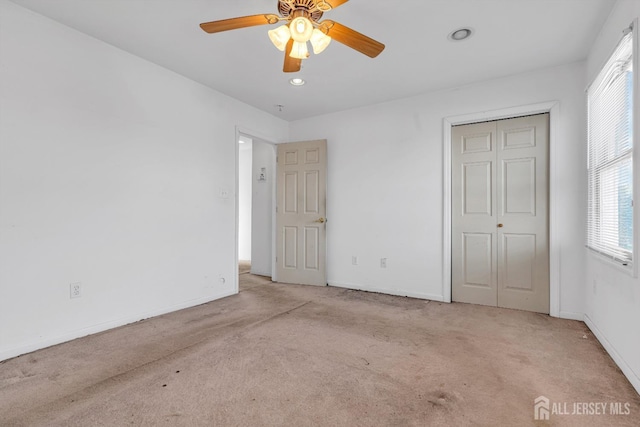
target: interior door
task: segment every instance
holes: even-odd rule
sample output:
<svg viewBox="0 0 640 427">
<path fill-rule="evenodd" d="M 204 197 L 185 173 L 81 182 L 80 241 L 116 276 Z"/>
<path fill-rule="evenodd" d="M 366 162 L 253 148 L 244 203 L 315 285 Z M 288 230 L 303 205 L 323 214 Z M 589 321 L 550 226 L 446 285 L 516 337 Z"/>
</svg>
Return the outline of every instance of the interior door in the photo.
<svg viewBox="0 0 640 427">
<path fill-rule="evenodd" d="M 277 195 L 276 218 L 276 261 L 277 281 L 285 283 L 316 285 L 326 285 L 326 169 L 327 156 L 326 140 L 281 144 L 277 145 Z"/>
<path fill-rule="evenodd" d="M 496 123 L 479 123 L 474 125 L 457 126 L 452 128 L 452 247 L 452 297 L 454 301 L 497 306 L 497 281 L 496 200 L 495 196 L 496 180 L 495 166 L 496 162 Z"/>
<path fill-rule="evenodd" d="M 548 190 L 548 113 L 499 121 L 457 126 L 452 129 L 452 298 L 455 301 L 549 313 Z"/>
</svg>

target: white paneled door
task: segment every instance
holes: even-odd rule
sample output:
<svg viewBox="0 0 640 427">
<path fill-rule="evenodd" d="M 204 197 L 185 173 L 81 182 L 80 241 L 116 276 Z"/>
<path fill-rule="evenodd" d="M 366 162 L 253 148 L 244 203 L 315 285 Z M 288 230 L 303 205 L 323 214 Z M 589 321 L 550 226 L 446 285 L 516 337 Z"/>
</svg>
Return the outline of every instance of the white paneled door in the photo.
<svg viewBox="0 0 640 427">
<path fill-rule="evenodd" d="M 549 313 L 548 188 L 548 176 L 549 114 L 532 116 L 452 127 L 452 297 L 454 301 Z"/>
<path fill-rule="evenodd" d="M 316 285 L 326 285 L 326 165 L 327 159 L 326 140 L 278 144 L 277 169 L 276 261 L 277 281 L 285 283 Z"/>
</svg>

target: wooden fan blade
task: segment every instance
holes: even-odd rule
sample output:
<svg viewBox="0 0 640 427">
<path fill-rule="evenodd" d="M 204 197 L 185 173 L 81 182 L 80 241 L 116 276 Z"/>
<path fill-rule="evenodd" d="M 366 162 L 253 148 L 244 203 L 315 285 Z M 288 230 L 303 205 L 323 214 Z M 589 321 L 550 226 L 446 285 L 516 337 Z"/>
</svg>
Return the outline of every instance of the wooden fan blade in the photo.
<svg viewBox="0 0 640 427">
<path fill-rule="evenodd" d="M 200 26 L 206 33 L 214 33 L 237 29 L 268 24 L 276 24 L 279 20 L 279 16 L 272 14 L 262 14 L 260 15 L 256 15 L 234 18 L 204 23 L 201 23 Z"/>
<path fill-rule="evenodd" d="M 290 39 L 286 47 L 285 52 L 285 56 L 283 70 L 286 73 L 292 72 L 296 72 L 300 71 L 301 67 L 302 60 L 300 59 L 290 57 L 290 53 L 291 53 L 294 41 L 293 39 Z"/>
<path fill-rule="evenodd" d="M 349 1 L 350 0 L 327 0 L 324 2 L 330 5 L 332 9 L 334 9 L 345 3 Z"/>
<path fill-rule="evenodd" d="M 320 30 L 333 39 L 366 55 L 372 58 L 374 58 L 380 54 L 384 49 L 385 45 L 358 32 L 350 28 L 336 22 L 330 20 L 326 20 L 320 23 Z"/>
</svg>

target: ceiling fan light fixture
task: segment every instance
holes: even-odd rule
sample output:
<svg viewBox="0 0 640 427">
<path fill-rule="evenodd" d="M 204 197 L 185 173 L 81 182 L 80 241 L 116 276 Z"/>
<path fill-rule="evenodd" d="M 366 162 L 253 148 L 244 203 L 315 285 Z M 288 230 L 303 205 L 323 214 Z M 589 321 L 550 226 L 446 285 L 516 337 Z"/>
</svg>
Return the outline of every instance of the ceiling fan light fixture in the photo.
<svg viewBox="0 0 640 427">
<path fill-rule="evenodd" d="M 294 41 L 293 44 L 291 52 L 289 56 L 293 58 L 300 59 L 306 59 L 310 56 L 307 46 L 306 42 L 300 42 Z"/>
<path fill-rule="evenodd" d="M 327 36 L 317 28 L 313 30 L 310 40 L 313 50 L 314 54 L 319 54 L 327 48 L 331 41 L 331 37 Z"/>
<path fill-rule="evenodd" d="M 295 42 L 303 43 L 309 41 L 312 35 L 313 30 L 313 26 L 310 20 L 303 16 L 298 16 L 291 21 L 289 28 L 290 28 L 291 36 Z"/>
<path fill-rule="evenodd" d="M 270 39 L 276 48 L 277 48 L 281 51 L 285 50 L 287 43 L 291 37 L 290 29 L 287 25 L 283 25 L 275 29 L 268 31 L 268 34 Z"/>
</svg>

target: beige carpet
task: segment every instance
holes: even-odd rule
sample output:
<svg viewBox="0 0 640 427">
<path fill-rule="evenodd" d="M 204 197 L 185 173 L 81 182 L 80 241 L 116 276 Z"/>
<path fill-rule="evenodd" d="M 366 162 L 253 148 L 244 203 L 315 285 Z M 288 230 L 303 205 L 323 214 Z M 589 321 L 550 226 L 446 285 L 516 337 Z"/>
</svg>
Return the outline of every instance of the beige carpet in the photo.
<svg viewBox="0 0 640 427">
<path fill-rule="evenodd" d="M 266 278 L 242 274 L 241 294 L 25 355 L 0 364 L 0 426 L 273 426 L 415 426 L 446 425 L 517 426 L 534 425 L 533 400 L 541 394 L 571 410 L 574 403 L 607 402 L 629 403 L 630 415 L 551 415 L 551 420 L 538 425 L 613 426 L 639 426 L 640 398 L 584 324 L 531 313 L 461 304 L 446 304 L 332 288 L 273 284 Z"/>
</svg>

